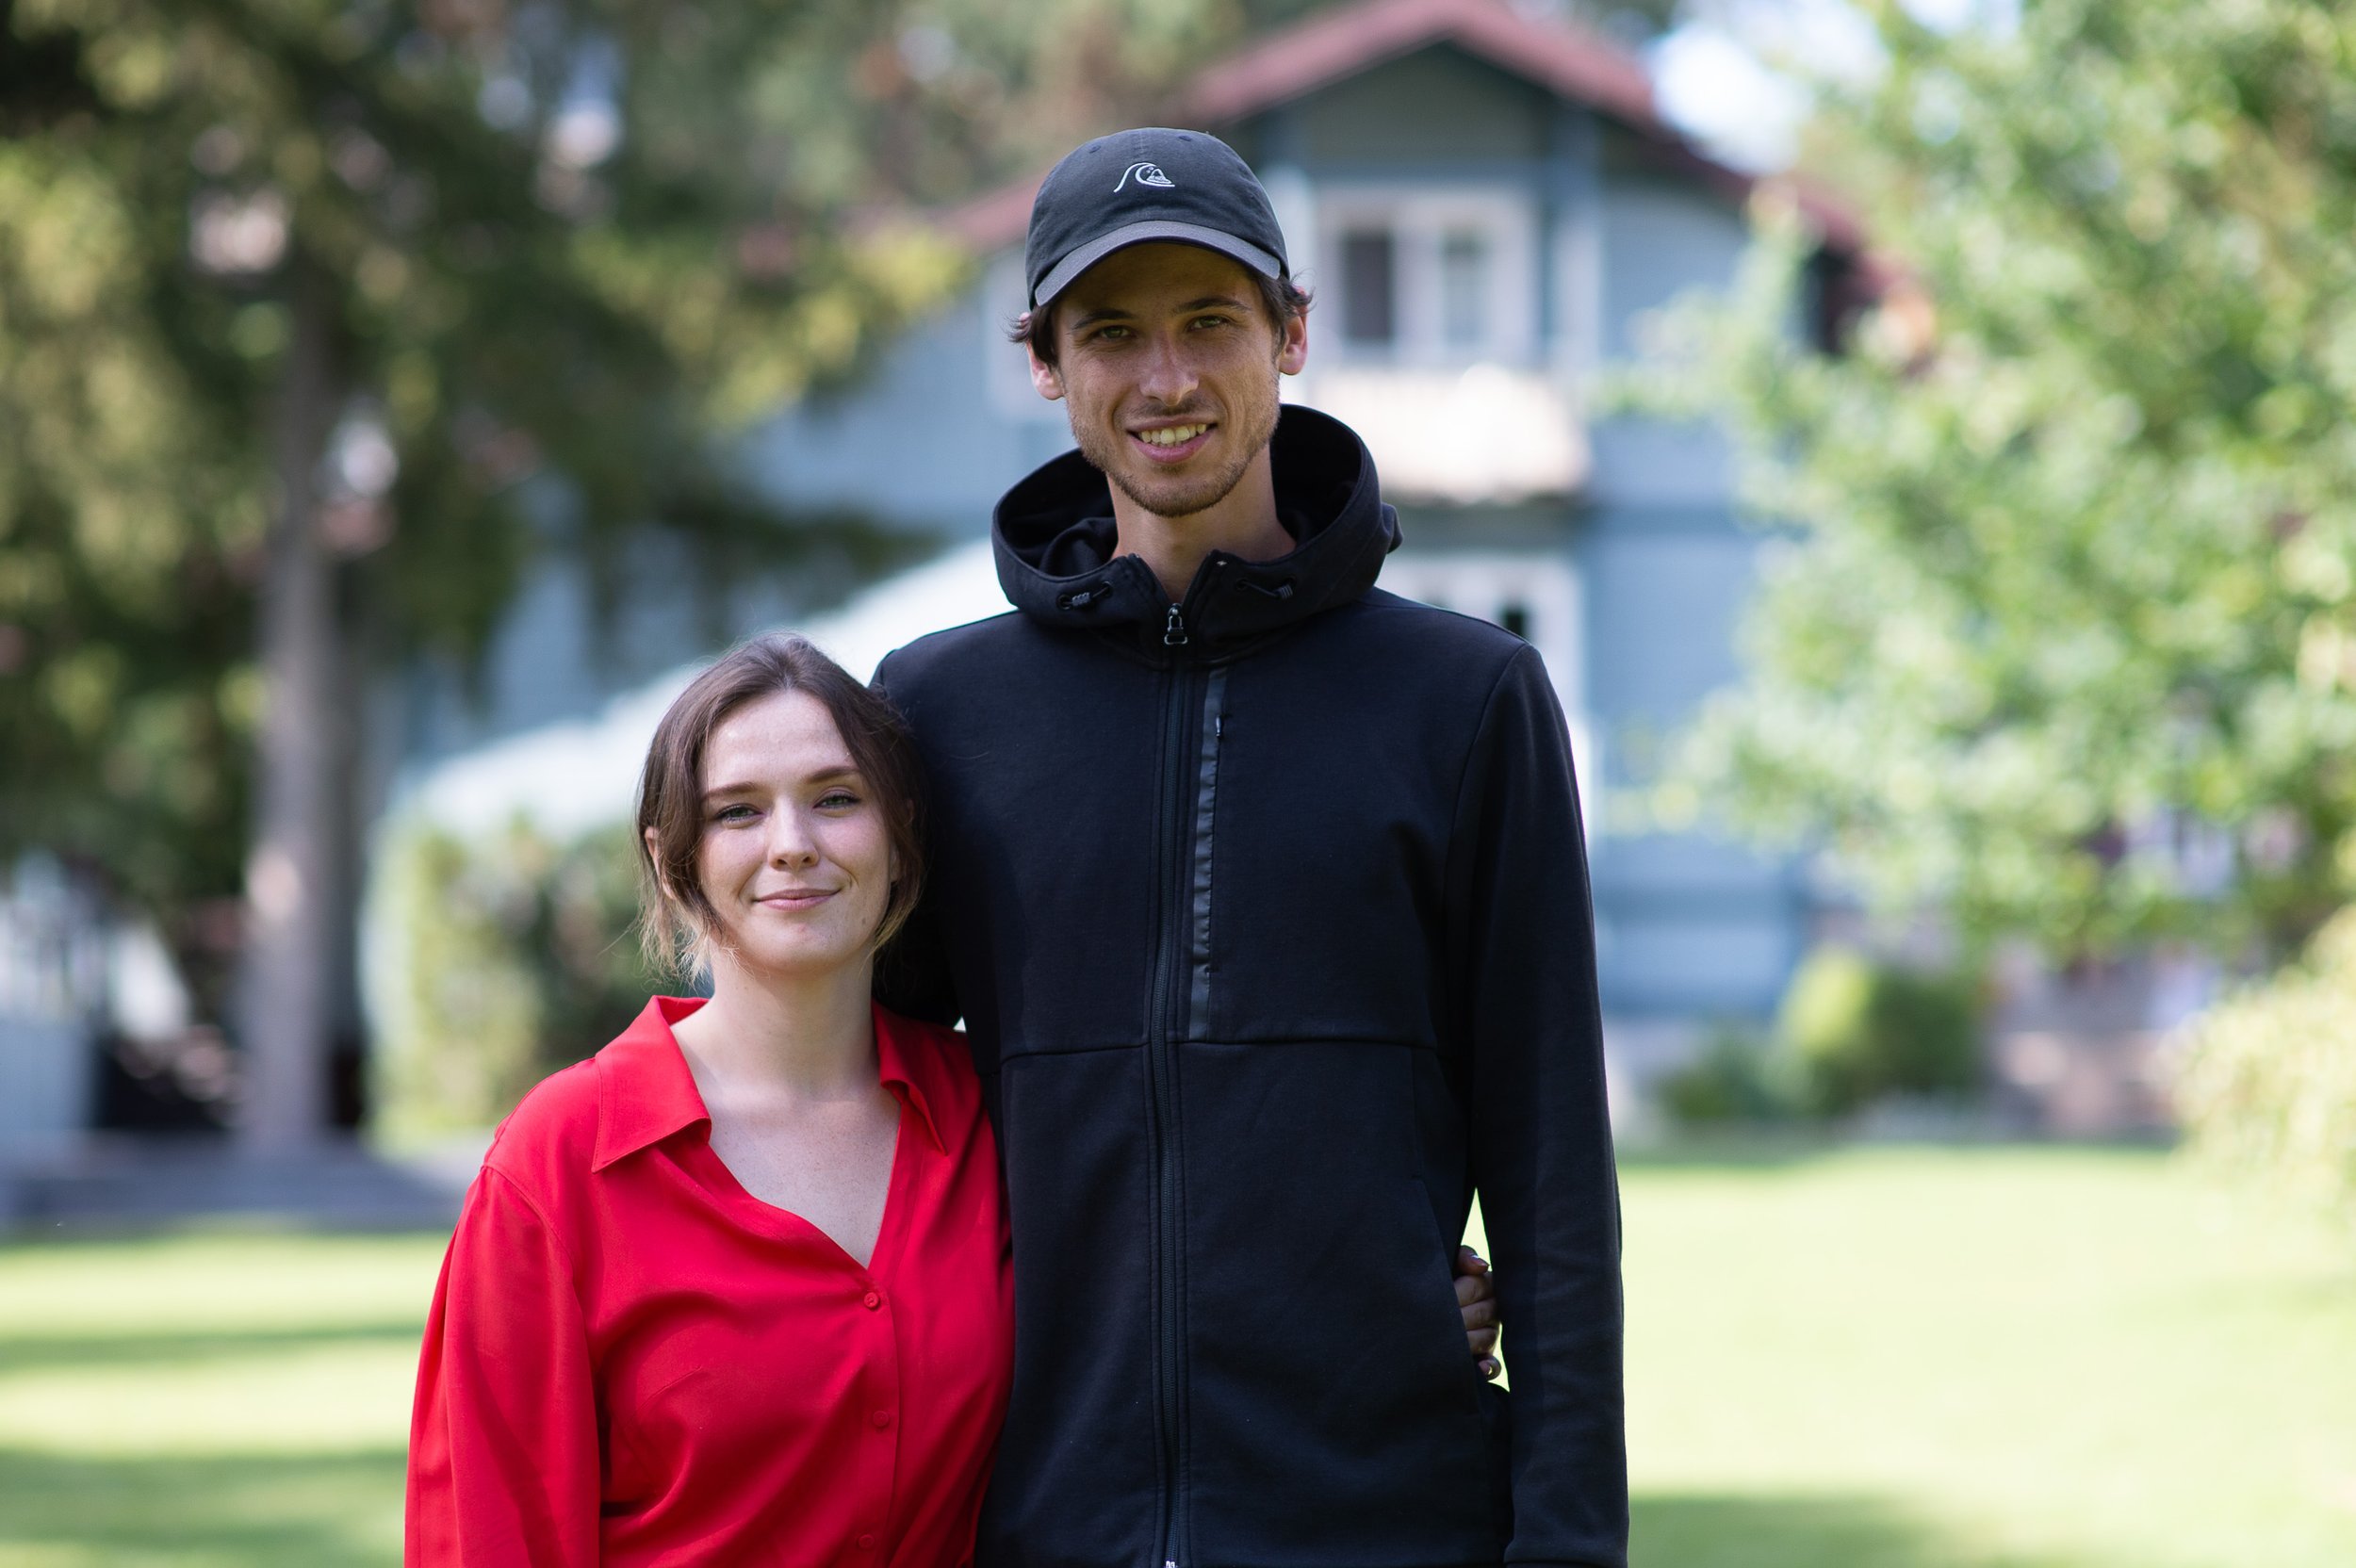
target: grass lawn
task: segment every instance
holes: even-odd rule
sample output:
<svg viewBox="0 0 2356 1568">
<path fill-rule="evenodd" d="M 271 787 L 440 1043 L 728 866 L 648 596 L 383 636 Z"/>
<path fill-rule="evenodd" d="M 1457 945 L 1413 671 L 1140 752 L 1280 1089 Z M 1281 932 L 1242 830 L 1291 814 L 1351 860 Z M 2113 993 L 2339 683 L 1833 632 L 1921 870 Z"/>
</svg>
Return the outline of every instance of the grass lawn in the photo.
<svg viewBox="0 0 2356 1568">
<path fill-rule="evenodd" d="M 1716 1161 L 1630 1159 L 1626 1166 L 1630 1424 L 1639 1568 L 2346 1568 L 2356 1563 L 2356 1258 L 2301 1229 L 2227 1205 L 2161 1155 L 2113 1152 L 1883 1151 Z M 398 1562 L 401 1451 L 417 1334 L 440 1250 L 439 1238 L 213 1233 L 133 1241 L 27 1243 L 0 1248 L 0 1568 L 331 1567 Z"/>
</svg>

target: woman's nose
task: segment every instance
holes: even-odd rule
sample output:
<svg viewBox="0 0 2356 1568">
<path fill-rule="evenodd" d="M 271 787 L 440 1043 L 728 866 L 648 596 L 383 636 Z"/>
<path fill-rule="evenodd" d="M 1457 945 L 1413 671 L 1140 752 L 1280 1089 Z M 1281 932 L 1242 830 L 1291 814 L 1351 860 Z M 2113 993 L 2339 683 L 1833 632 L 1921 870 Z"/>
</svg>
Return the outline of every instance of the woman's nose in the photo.
<svg viewBox="0 0 2356 1568">
<path fill-rule="evenodd" d="M 773 863 L 783 865 L 805 865 L 813 863 L 818 858 L 814 840 L 801 811 L 784 808 L 776 813 L 773 819 L 769 850 Z"/>
</svg>

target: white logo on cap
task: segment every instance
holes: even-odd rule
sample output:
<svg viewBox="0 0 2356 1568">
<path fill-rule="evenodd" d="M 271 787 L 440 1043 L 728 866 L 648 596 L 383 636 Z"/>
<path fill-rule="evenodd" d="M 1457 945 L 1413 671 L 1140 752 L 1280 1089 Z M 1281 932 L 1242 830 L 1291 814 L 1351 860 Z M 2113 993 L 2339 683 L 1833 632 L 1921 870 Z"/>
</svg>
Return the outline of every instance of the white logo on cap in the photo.
<svg viewBox="0 0 2356 1568">
<path fill-rule="evenodd" d="M 1133 177 L 1139 185 L 1169 188 L 1174 188 L 1174 182 L 1153 162 L 1136 162 L 1125 170 L 1121 181 L 1116 186 L 1116 193 L 1120 192 Z"/>
</svg>

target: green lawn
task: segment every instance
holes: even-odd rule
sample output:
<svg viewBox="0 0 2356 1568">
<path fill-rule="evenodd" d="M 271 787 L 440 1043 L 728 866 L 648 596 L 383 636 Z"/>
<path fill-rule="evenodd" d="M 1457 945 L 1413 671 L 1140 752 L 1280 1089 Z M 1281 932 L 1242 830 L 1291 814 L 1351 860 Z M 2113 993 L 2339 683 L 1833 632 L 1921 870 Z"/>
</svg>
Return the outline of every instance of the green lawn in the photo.
<svg viewBox="0 0 2356 1568">
<path fill-rule="evenodd" d="M 2356 1563 L 2356 1262 L 2315 1234 L 2227 1204 L 2160 1155 L 2106 1152 L 1861 1151 L 1808 1157 L 1627 1164 L 1630 1427 L 1639 1568 L 2346 1568 Z M 440 1248 L 436 1237 L 319 1237 L 221 1232 L 142 1241 L 25 1244 L 0 1249 L 0 1567 L 335 1568 L 398 1561 L 401 1451 L 416 1336 Z"/>
</svg>

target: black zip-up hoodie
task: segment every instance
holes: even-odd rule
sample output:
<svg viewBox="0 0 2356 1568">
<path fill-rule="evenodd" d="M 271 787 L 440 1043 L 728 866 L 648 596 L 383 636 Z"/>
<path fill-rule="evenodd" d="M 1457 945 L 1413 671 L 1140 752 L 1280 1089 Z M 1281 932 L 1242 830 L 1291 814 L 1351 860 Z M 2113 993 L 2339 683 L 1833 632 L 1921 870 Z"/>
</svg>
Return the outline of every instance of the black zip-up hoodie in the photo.
<svg viewBox="0 0 2356 1568">
<path fill-rule="evenodd" d="M 927 905 L 886 972 L 888 999 L 942 1021 L 962 1015 L 998 1121 L 1014 1226 L 1018 1336 L 1016 1380 L 975 1561 L 1025 1568 L 1408 1568 L 1511 1561 L 1619 1568 L 1627 1541 L 1617 1209 L 1596 1010 L 1590 896 L 1565 725 L 1535 650 L 1503 630 L 1372 588 L 1399 530 L 1362 443 L 1327 416 L 1286 408 L 1272 448 L 1280 513 L 1298 547 L 1266 564 L 1214 553 L 1175 607 L 1140 559 L 1118 556 L 1106 481 L 1075 452 L 1051 462 L 1010 490 L 994 518 L 1000 578 L 1018 612 L 924 638 L 889 657 L 876 679 L 914 726 L 931 792 Z M 1513 1393 L 1482 1382 L 1466 1349 L 1450 1285 L 1452 1253 L 1477 1187 L 1495 1260 Z"/>
</svg>

